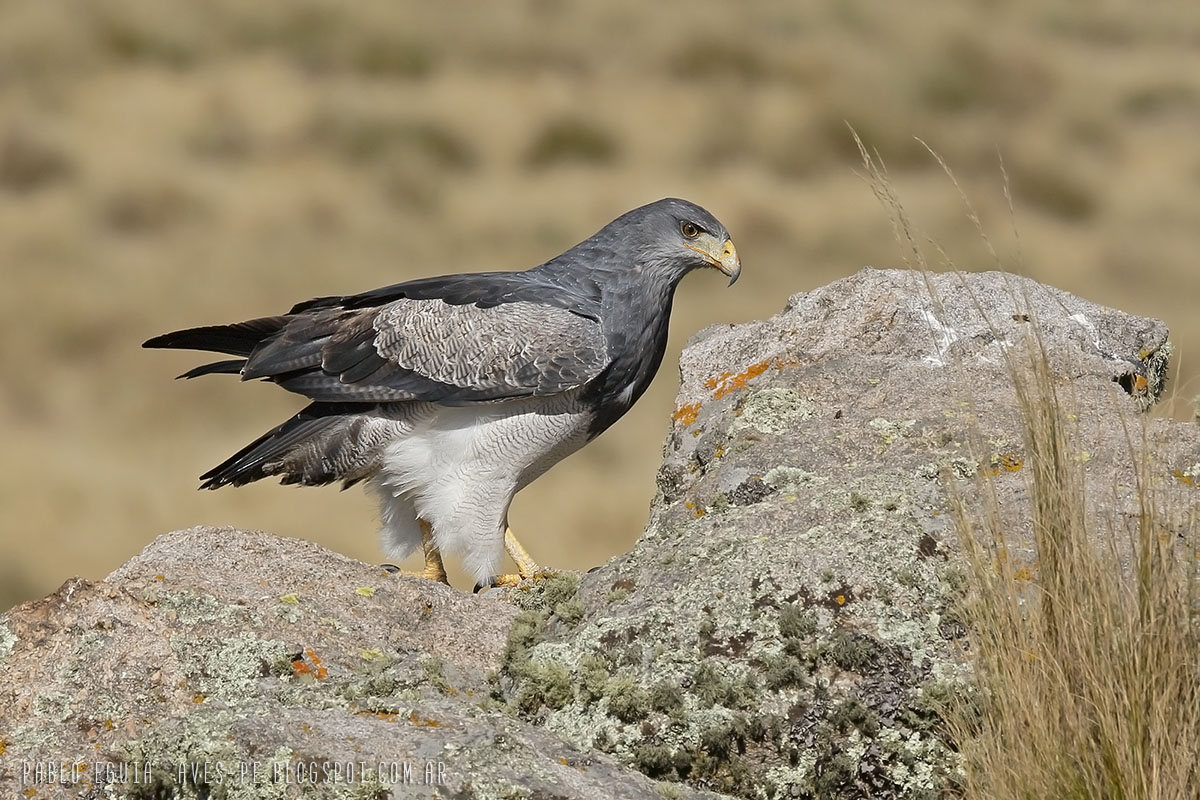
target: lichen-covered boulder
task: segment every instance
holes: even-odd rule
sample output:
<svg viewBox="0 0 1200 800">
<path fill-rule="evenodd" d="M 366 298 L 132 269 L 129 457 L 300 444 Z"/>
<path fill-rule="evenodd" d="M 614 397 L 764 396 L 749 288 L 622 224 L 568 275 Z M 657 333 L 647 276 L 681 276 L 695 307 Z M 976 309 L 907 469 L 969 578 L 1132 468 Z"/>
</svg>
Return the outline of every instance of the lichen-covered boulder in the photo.
<svg viewBox="0 0 1200 800">
<path fill-rule="evenodd" d="M 0 618 L 0 797 L 79 798 L 340 798 L 513 796 L 659 798 L 654 781 L 516 718 L 489 697 L 488 674 L 497 668 L 517 611 L 497 594 L 478 596 L 348 559 L 311 543 L 226 528 L 197 528 L 163 535 L 101 583 L 74 579 L 46 598 L 14 608 Z"/>
<path fill-rule="evenodd" d="M 954 783 L 959 766 L 938 712 L 968 676 L 958 604 L 966 577 L 957 560 L 946 481 L 968 496 L 982 471 L 994 473 L 997 490 L 1016 506 L 1027 500 L 1022 432 L 1006 353 L 1042 343 L 1053 368 L 1092 421 L 1089 445 L 1098 496 L 1111 493 L 1116 465 L 1130 461 L 1119 418 L 1134 417 L 1158 396 L 1166 367 L 1167 331 L 1161 323 L 1097 306 L 1065 293 L 1000 273 L 969 275 L 866 270 L 822 289 L 793 297 L 782 313 L 767 321 L 706 330 L 692 340 L 682 359 L 682 383 L 649 526 L 634 550 L 585 576 L 571 603 L 526 615 L 502 682 L 523 713 L 576 744 L 609 753 L 650 775 L 745 797 L 938 798 Z M 1182 469 L 1197 459 L 1184 445 L 1177 450 Z"/>
</svg>

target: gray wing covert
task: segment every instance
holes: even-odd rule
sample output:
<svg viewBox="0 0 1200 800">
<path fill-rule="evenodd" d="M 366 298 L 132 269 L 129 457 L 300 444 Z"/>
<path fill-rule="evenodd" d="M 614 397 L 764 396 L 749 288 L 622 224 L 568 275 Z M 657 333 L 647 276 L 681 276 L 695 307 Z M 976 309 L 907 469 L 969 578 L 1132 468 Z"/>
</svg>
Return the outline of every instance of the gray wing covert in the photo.
<svg viewBox="0 0 1200 800">
<path fill-rule="evenodd" d="M 264 349 L 261 354 L 263 367 L 277 359 L 294 369 L 285 375 L 259 366 L 252 355 L 244 375 L 251 377 L 273 371 L 272 379 L 283 387 L 325 402 L 382 402 L 423 399 L 435 402 L 477 402 L 535 395 L 550 395 L 578 387 L 600 374 L 609 363 L 606 341 L 598 322 L 560 308 L 522 300 L 483 308 L 473 304 L 453 305 L 438 299 L 419 300 L 404 298 L 378 308 L 315 315 L 308 336 L 297 330 L 278 341 L 291 340 L 295 354 L 302 356 L 300 341 L 309 340 L 304 366 Z"/>
<path fill-rule="evenodd" d="M 449 305 L 439 300 L 404 300 L 385 305 L 374 319 L 376 350 L 391 363 L 440 383 L 485 393 L 548 395 L 577 387 L 598 375 L 609 361 L 606 342 L 597 322 L 559 308 L 528 302 L 513 302 L 482 309 L 474 305 Z"/>
</svg>

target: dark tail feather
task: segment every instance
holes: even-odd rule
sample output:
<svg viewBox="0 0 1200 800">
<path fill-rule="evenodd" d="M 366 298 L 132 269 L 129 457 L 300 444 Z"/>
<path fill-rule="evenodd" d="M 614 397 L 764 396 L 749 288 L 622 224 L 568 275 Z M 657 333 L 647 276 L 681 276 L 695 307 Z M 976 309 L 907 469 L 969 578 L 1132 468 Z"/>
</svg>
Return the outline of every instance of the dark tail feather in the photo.
<svg viewBox="0 0 1200 800">
<path fill-rule="evenodd" d="M 276 316 L 256 319 L 235 324 L 194 328 L 167 333 L 150 339 L 143 343 L 143 348 L 187 349 L 225 353 L 244 357 L 249 355 L 260 342 L 282 330 L 286 323 L 286 317 Z"/>
<path fill-rule="evenodd" d="M 343 477 L 336 469 L 342 447 L 348 443 L 337 428 L 355 424 L 355 413 L 363 410 L 361 405 L 330 403 L 313 403 L 285 422 L 252 442 L 219 465 L 200 476 L 203 489 L 216 489 L 226 485 L 240 486 L 271 476 L 279 475 L 284 484 L 325 485 Z"/>
<path fill-rule="evenodd" d="M 190 379 L 209 374 L 239 374 L 247 359 L 241 358 L 214 362 L 196 367 L 178 376 L 177 379 Z"/>
</svg>

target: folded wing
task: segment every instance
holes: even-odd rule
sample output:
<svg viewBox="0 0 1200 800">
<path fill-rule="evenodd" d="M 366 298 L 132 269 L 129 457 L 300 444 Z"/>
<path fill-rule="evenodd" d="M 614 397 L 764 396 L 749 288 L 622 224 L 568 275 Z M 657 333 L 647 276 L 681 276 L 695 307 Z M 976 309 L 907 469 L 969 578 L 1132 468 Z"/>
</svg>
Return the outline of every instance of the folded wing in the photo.
<svg viewBox="0 0 1200 800">
<path fill-rule="evenodd" d="M 598 376 L 610 362 L 605 338 L 597 320 L 561 306 L 521 299 L 482 306 L 473 303 L 453 304 L 442 299 L 401 297 L 376 307 L 348 307 L 328 301 L 286 315 L 230 325 L 181 331 L 152 339 L 144 346 L 210 350 L 244 357 L 203 365 L 184 374 L 189 377 L 218 372 L 240 373 L 243 379 L 265 379 L 319 402 L 372 403 L 420 400 L 450 404 L 486 402 L 518 397 L 551 395 L 579 387 Z"/>
</svg>

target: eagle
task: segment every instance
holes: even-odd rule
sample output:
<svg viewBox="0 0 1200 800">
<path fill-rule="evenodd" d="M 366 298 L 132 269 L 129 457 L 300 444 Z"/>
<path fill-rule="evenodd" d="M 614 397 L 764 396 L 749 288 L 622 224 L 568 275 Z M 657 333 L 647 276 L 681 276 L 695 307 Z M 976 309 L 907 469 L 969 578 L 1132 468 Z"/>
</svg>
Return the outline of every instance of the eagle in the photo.
<svg viewBox="0 0 1200 800">
<path fill-rule="evenodd" d="M 145 341 L 144 347 L 207 351 L 235 356 L 193 368 L 179 378 L 225 373 L 269 381 L 309 399 L 309 405 L 201 476 L 202 489 L 238 486 L 269 477 L 306 486 L 365 483 L 380 501 L 383 546 L 390 557 L 404 558 L 421 545 L 425 558 L 424 577 L 447 582 L 441 554 L 458 555 L 477 587 L 518 584 L 541 570 L 508 527 L 508 511 L 516 493 L 615 423 L 645 393 L 664 357 L 674 292 L 681 279 L 695 268 L 714 268 L 736 282 L 742 262 L 724 226 L 704 208 L 682 199 L 668 198 L 628 211 L 564 253 L 528 270 L 454 274 L 412 280 L 357 294 L 316 298 L 299 303 L 286 314 L 168 333 Z M 519 568 L 516 575 L 499 574 L 505 550 Z"/>
</svg>

